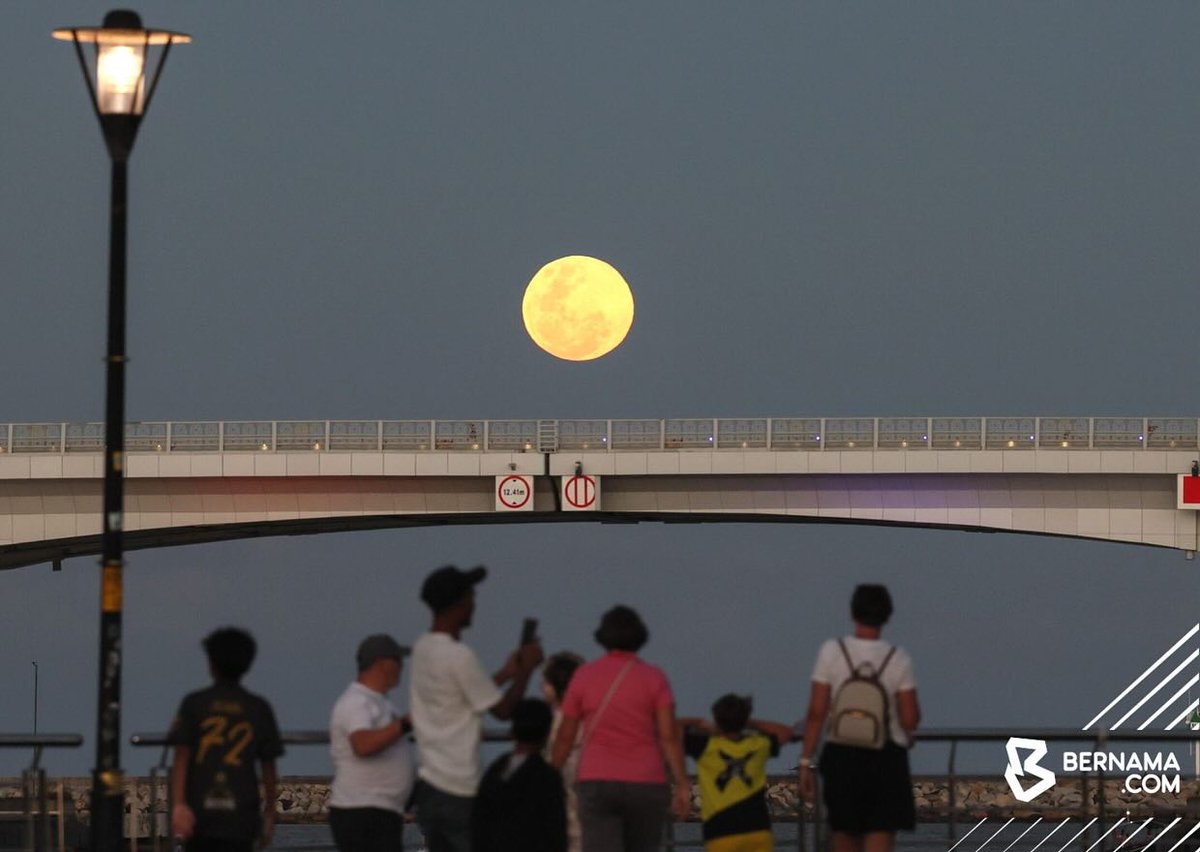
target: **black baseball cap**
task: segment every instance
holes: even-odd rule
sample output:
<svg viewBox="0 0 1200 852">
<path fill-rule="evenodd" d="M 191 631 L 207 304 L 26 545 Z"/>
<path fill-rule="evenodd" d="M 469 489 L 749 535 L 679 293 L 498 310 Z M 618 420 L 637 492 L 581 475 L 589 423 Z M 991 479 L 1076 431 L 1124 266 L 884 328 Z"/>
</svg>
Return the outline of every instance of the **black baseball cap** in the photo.
<svg viewBox="0 0 1200 852">
<path fill-rule="evenodd" d="M 464 571 L 453 565 L 448 565 L 437 569 L 427 576 L 421 588 L 421 599 L 437 614 L 461 600 L 467 592 L 486 577 L 487 572 L 485 566 L 477 566 Z"/>
<path fill-rule="evenodd" d="M 410 649 L 397 643 L 395 639 L 387 634 L 374 634 L 364 639 L 360 644 L 356 654 L 356 658 L 359 671 L 364 671 L 380 658 L 388 658 L 400 660 L 410 653 Z"/>
</svg>

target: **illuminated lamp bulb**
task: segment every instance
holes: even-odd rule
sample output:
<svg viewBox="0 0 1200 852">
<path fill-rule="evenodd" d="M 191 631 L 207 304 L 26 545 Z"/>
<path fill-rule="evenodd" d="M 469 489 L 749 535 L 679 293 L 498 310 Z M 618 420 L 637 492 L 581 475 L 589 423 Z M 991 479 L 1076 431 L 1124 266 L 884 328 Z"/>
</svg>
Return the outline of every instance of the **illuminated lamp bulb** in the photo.
<svg viewBox="0 0 1200 852">
<path fill-rule="evenodd" d="M 473 443 L 470 447 L 474 450 L 478 450 L 479 448 L 479 444 L 477 443 Z"/>
<path fill-rule="evenodd" d="M 313 444 L 312 449 L 315 451 L 320 451 L 321 449 L 321 445 L 319 441 L 315 441 Z"/>
<path fill-rule="evenodd" d="M 961 447 L 961 441 L 956 439 L 953 445 L 957 448 Z"/>
<path fill-rule="evenodd" d="M 903 448 L 907 448 L 908 446 L 908 441 L 904 439 L 901 443 L 901 447 Z"/>
<path fill-rule="evenodd" d="M 848 447 L 852 448 L 855 447 L 855 442 L 853 441 L 849 441 L 848 443 Z"/>
<path fill-rule="evenodd" d="M 1010 449 L 1011 448 L 1015 447 L 1015 441 L 1011 440 L 1009 440 L 1007 445 Z"/>
<path fill-rule="evenodd" d="M 1069 441 L 1065 440 L 1064 439 L 1061 443 L 1061 447 L 1065 448 L 1069 447 Z"/>
<path fill-rule="evenodd" d="M 262 442 L 260 445 L 260 449 L 263 451 L 267 451 L 269 448 L 268 444 L 266 442 Z"/>
<path fill-rule="evenodd" d="M 97 64 L 97 101 L 101 114 L 121 114 L 136 115 L 142 112 L 142 99 L 144 51 L 141 47 L 124 44 L 102 44 L 99 49 Z"/>
</svg>

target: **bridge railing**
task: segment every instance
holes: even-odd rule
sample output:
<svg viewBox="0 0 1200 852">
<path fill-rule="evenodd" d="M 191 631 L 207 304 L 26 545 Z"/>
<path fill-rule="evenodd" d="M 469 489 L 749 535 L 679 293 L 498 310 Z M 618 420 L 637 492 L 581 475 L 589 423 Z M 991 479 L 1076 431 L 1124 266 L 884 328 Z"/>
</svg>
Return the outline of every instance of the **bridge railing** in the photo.
<svg viewBox="0 0 1200 852">
<path fill-rule="evenodd" d="M 425 451 L 488 452 L 755 450 L 1027 450 L 1195 450 L 1200 448 L 1200 419 L 1180 417 L 1101 417 L 967 416 L 963 417 L 843 417 L 521 420 L 349 420 L 137 422 L 126 424 L 126 451 L 132 453 Z M 104 444 L 103 423 L 0 423 L 0 454 L 61 454 L 102 452 Z"/>
</svg>

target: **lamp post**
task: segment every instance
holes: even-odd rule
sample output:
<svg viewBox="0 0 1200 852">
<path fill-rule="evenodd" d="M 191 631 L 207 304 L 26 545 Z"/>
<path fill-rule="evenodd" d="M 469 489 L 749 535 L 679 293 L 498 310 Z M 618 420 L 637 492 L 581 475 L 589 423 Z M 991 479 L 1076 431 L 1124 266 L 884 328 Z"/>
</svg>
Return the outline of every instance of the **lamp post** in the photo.
<svg viewBox="0 0 1200 852">
<path fill-rule="evenodd" d="M 112 163 L 111 184 L 108 322 L 107 338 L 104 488 L 103 495 L 99 670 L 96 749 L 91 808 L 91 849 L 95 852 L 118 852 L 123 834 L 123 772 L 120 766 L 120 698 L 123 577 L 123 481 L 125 376 L 127 163 L 142 118 L 152 97 L 171 45 L 190 42 L 190 37 L 181 33 L 144 29 L 138 14 L 123 9 L 108 12 L 101 27 L 78 27 L 53 30 L 54 38 L 73 43 Z M 147 86 L 146 66 L 151 47 L 159 48 L 157 63 Z M 84 55 L 83 44 L 94 45 L 94 61 L 90 66 Z"/>
</svg>

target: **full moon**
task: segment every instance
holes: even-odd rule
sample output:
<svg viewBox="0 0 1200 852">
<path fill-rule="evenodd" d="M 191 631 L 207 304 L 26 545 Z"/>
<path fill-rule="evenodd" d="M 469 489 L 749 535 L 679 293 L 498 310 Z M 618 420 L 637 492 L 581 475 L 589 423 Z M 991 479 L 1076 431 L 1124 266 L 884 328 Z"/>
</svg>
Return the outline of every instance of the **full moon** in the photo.
<svg viewBox="0 0 1200 852">
<path fill-rule="evenodd" d="M 608 263 L 588 256 L 568 256 L 551 261 L 537 272 L 527 286 L 522 303 L 522 314 L 527 333 L 538 346 L 555 357 L 572 361 L 584 361 L 596 359 L 612 351 L 624 340 L 633 322 L 634 302 L 630 288 L 619 272 Z"/>
</svg>

